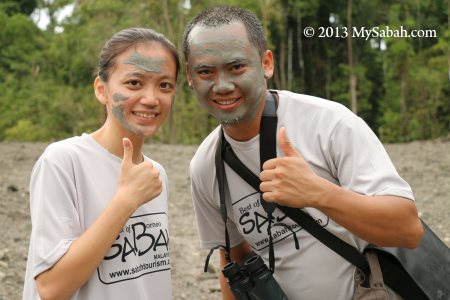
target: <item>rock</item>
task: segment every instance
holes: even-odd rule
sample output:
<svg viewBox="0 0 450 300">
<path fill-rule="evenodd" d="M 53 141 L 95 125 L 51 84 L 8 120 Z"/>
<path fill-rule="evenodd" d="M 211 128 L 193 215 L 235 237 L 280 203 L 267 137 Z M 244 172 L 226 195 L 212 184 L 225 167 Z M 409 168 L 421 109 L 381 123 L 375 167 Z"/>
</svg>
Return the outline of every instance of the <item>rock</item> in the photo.
<svg viewBox="0 0 450 300">
<path fill-rule="evenodd" d="M 18 190 L 18 188 L 14 185 L 10 184 L 12 185 L 8 185 L 7 190 L 9 192 L 17 192 Z"/>
</svg>

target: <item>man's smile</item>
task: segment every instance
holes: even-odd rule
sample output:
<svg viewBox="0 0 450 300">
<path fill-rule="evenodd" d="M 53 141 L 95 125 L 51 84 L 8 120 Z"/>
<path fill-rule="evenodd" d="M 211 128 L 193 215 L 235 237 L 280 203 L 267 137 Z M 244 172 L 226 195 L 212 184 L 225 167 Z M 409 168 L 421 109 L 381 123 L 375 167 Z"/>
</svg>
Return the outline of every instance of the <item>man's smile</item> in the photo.
<svg viewBox="0 0 450 300">
<path fill-rule="evenodd" d="M 212 101 L 220 105 L 228 105 L 236 103 L 240 98 L 239 96 L 238 98 L 230 99 L 215 99 Z"/>
</svg>

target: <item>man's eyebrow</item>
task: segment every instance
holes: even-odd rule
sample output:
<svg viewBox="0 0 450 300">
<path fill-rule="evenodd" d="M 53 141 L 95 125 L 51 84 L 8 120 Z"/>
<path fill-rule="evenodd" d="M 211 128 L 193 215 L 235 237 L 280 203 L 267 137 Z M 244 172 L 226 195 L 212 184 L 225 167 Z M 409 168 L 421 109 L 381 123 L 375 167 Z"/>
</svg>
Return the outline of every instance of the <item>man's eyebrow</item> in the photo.
<svg viewBox="0 0 450 300">
<path fill-rule="evenodd" d="M 203 64 L 197 64 L 193 66 L 194 69 L 209 68 L 215 67 L 213 65 L 205 64 L 201 63 Z"/>
<path fill-rule="evenodd" d="M 245 58 L 235 58 L 225 63 L 225 65 L 229 65 L 240 64 L 247 63 L 248 60 Z M 208 68 L 212 68 L 216 66 L 208 64 L 201 63 L 193 66 L 194 69 Z"/>
<path fill-rule="evenodd" d="M 235 59 L 234 59 L 226 63 L 226 65 L 230 65 L 237 64 L 247 63 L 247 59 L 245 58 L 237 58 Z"/>
</svg>

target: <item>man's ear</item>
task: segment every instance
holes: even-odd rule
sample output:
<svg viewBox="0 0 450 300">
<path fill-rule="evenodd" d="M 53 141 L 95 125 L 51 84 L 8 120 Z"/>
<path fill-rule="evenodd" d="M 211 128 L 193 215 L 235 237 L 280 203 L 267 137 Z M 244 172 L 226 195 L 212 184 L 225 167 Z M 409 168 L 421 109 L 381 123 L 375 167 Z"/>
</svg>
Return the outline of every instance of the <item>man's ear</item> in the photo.
<svg viewBox="0 0 450 300">
<path fill-rule="evenodd" d="M 193 85 L 192 80 L 189 69 L 189 66 L 187 62 L 185 65 L 186 69 L 186 73 L 189 87 L 192 88 Z"/>
<path fill-rule="evenodd" d="M 105 83 L 99 78 L 101 77 L 97 76 L 94 81 L 94 89 L 96 97 L 102 104 L 106 105 L 107 101 Z"/>
<path fill-rule="evenodd" d="M 274 70 L 274 61 L 273 54 L 271 50 L 266 50 L 263 55 L 262 60 L 262 66 L 264 70 L 264 77 L 267 79 L 271 78 L 273 76 Z"/>
</svg>

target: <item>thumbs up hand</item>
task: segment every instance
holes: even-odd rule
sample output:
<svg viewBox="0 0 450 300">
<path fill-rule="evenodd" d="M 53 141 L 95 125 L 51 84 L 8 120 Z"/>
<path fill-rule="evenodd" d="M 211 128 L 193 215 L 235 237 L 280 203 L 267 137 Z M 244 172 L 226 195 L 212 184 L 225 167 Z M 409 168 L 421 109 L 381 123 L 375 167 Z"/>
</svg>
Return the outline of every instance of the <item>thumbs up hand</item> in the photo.
<svg viewBox="0 0 450 300">
<path fill-rule="evenodd" d="M 319 205 L 315 204 L 327 195 L 331 183 L 317 175 L 312 171 L 303 157 L 291 144 L 286 135 L 284 126 L 279 131 L 277 142 L 285 157 L 276 158 L 269 160 L 264 163 L 260 177 L 261 183 L 260 188 L 263 193 L 264 200 L 271 202 L 275 202 L 281 205 L 297 208 L 310 207 L 315 207 Z"/>
<path fill-rule="evenodd" d="M 133 157 L 133 143 L 127 138 L 123 138 L 123 147 L 124 151 L 118 183 L 118 193 L 122 193 L 123 197 L 135 205 L 135 209 L 156 197 L 162 192 L 162 182 L 160 176 L 159 170 L 153 167 L 153 165 L 149 160 L 138 164 L 133 163 L 132 159 Z"/>
</svg>

